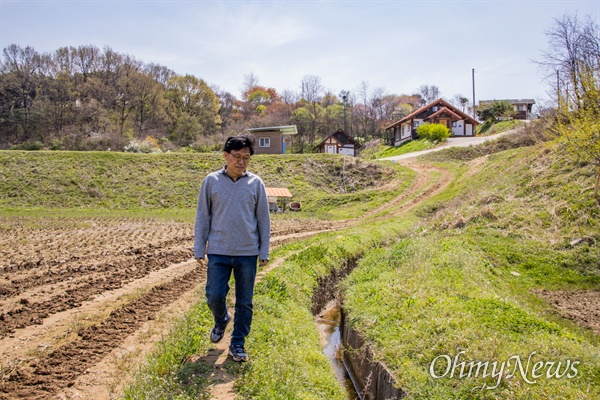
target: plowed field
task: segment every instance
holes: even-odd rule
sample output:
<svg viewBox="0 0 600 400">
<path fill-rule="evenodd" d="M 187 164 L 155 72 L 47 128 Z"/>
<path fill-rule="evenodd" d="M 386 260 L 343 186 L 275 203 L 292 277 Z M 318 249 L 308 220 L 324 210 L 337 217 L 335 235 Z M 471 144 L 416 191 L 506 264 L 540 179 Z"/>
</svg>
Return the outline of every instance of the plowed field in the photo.
<svg viewBox="0 0 600 400">
<path fill-rule="evenodd" d="M 75 379 L 87 371 L 165 307 L 202 282 L 204 273 L 192 259 L 193 226 L 186 223 L 151 219 L 103 218 L 83 219 L 18 217 L 0 219 L 1 266 L 0 279 L 0 354 L 2 366 L 1 394 L 3 398 L 44 398 L 74 384 Z M 289 240 L 299 233 L 331 229 L 333 224 L 314 221 L 286 221 L 273 225 L 273 244 Z"/>
<path fill-rule="evenodd" d="M 202 285 L 204 273 L 192 258 L 193 228 L 191 223 L 147 218 L 123 218 L 5 217 L 0 219 L 0 399 L 84 398 L 105 399 L 117 396 L 122 378 L 115 370 L 119 355 L 127 352 L 140 354 L 168 328 L 169 318 L 174 318 L 194 299 Z M 386 206 L 368 213 L 361 218 L 336 222 L 300 219 L 274 220 L 272 230 L 272 247 L 316 233 L 342 229 L 362 221 L 366 216 L 372 222 L 380 212 L 402 213 L 411 208 L 447 185 L 452 178 L 443 170 L 441 179 L 431 179 L 428 168 L 412 165 L 420 173 L 411 187 Z"/>
</svg>

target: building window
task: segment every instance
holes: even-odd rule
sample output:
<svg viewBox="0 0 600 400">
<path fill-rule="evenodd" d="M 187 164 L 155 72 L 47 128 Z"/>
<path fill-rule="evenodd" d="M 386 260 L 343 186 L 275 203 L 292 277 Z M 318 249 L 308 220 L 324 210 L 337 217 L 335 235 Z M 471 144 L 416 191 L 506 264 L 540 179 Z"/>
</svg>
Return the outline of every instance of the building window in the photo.
<svg viewBox="0 0 600 400">
<path fill-rule="evenodd" d="M 270 138 L 268 137 L 260 137 L 259 140 L 259 147 L 270 147 Z"/>
<path fill-rule="evenodd" d="M 452 122 L 452 127 L 457 127 L 457 122 Z"/>
</svg>

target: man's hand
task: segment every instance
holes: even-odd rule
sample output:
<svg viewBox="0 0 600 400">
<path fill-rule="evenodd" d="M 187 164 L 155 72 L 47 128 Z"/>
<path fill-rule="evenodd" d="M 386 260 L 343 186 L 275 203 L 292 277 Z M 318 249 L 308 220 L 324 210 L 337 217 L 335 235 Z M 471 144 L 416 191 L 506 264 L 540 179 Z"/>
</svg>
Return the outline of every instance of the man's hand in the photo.
<svg viewBox="0 0 600 400">
<path fill-rule="evenodd" d="M 267 265 L 269 261 L 268 259 L 266 260 L 260 260 L 259 265 L 259 267 L 263 267 Z"/>
<path fill-rule="evenodd" d="M 200 266 L 200 267 L 204 267 L 205 266 L 204 261 L 204 259 L 202 258 L 196 258 L 196 260 Z"/>
</svg>

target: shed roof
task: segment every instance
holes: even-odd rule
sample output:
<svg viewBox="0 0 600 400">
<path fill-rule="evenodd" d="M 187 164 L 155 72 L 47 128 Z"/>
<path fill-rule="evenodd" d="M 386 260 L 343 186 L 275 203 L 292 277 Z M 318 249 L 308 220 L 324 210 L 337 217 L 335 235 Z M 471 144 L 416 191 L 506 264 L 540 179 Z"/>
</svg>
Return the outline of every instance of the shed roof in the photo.
<svg viewBox="0 0 600 400">
<path fill-rule="evenodd" d="M 268 197 L 293 197 L 293 196 L 289 190 L 290 189 L 284 188 L 266 188 L 266 192 Z"/>
<path fill-rule="evenodd" d="M 282 134 L 286 135 L 287 134 L 289 135 L 298 133 L 296 125 L 289 125 L 285 126 L 263 127 L 251 128 L 247 128 L 246 131 L 253 132 L 267 132 L 278 131 Z"/>
<path fill-rule="evenodd" d="M 461 117 L 459 116 L 451 110 L 446 107 L 444 107 L 439 110 L 433 114 L 427 117 L 426 119 L 433 119 L 444 114 L 445 114 L 460 121 Z"/>
<path fill-rule="evenodd" d="M 479 103 L 480 105 L 485 104 L 490 104 L 496 101 L 506 101 L 514 105 L 517 104 L 535 104 L 535 100 L 533 99 L 498 99 L 496 100 L 480 100 Z"/>
</svg>

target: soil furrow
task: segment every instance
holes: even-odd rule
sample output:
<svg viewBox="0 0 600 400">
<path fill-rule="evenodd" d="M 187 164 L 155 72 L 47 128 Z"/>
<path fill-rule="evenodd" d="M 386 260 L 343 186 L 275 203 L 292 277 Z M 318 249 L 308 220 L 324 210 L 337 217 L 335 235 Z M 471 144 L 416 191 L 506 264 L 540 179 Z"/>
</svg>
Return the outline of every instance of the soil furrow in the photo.
<svg viewBox="0 0 600 400">
<path fill-rule="evenodd" d="M 162 252 L 159 256 L 151 255 L 144 257 L 138 257 L 118 263 L 112 262 L 98 269 L 99 270 L 94 276 L 90 276 L 88 280 L 82 281 L 45 301 L 33 302 L 24 298 L 19 302 L 22 306 L 12 310 L 4 310 L 0 316 L 1 323 L 0 328 L 0 338 L 12 333 L 17 329 L 37 324 L 41 324 L 48 315 L 63 311 L 80 306 L 82 302 L 86 301 L 103 292 L 121 287 L 127 283 L 145 276 L 150 272 L 164 268 L 172 264 L 188 260 L 193 257 L 191 251 L 172 250 Z M 110 271 L 105 271 L 110 267 Z"/>
<path fill-rule="evenodd" d="M 50 398 L 58 391 L 72 385 L 75 378 L 82 374 L 89 368 L 98 362 L 107 354 L 144 323 L 150 319 L 164 306 L 175 300 L 185 292 L 193 287 L 204 276 L 204 270 L 198 267 L 182 276 L 174 279 L 164 284 L 154 287 L 151 291 L 121 308 L 114 310 L 109 317 L 100 323 L 81 330 L 78 334 L 80 339 L 62 346 L 46 356 L 21 367 L 4 377 L 0 385 L 0 390 L 4 399 L 39 399 Z"/>
</svg>

